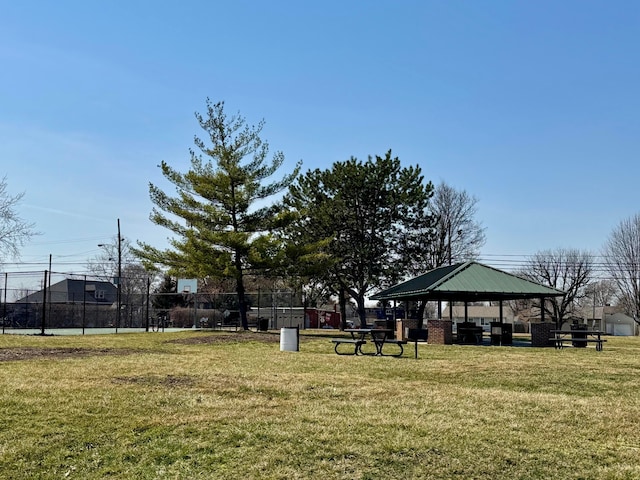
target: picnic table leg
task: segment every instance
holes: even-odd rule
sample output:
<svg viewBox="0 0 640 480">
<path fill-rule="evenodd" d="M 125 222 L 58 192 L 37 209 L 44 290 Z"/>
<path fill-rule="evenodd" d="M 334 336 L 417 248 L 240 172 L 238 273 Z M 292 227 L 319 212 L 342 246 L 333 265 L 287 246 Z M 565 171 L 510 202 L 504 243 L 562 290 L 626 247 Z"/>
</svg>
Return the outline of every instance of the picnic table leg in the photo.
<svg viewBox="0 0 640 480">
<path fill-rule="evenodd" d="M 554 342 L 554 347 L 557 349 L 563 349 L 564 344 L 562 338 L 560 337 L 562 336 L 556 335 Z"/>
</svg>

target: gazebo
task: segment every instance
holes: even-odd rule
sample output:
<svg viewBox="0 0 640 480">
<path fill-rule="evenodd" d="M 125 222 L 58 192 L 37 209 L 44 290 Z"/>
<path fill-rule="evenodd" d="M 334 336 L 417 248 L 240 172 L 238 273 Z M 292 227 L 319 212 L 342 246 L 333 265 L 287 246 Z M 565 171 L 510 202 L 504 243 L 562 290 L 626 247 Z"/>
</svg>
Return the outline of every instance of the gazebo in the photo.
<svg viewBox="0 0 640 480">
<path fill-rule="evenodd" d="M 472 260 L 435 269 L 372 295 L 371 300 L 391 301 L 395 302 L 400 301 L 405 302 L 410 300 L 438 302 L 438 318 L 428 321 L 429 343 L 452 343 L 452 327 L 453 319 L 442 319 L 442 302 L 465 302 L 465 325 L 467 321 L 467 306 L 469 302 L 488 301 L 498 301 L 500 313 L 500 328 L 503 321 L 503 302 L 508 300 L 537 298 L 543 302 L 547 298 L 564 296 L 565 292 L 536 283 Z M 546 327 L 539 335 L 532 330 L 532 346 L 547 346 L 549 339 L 549 332 L 553 326 L 550 322 L 545 324 L 544 309 L 541 309 L 542 322 Z"/>
</svg>

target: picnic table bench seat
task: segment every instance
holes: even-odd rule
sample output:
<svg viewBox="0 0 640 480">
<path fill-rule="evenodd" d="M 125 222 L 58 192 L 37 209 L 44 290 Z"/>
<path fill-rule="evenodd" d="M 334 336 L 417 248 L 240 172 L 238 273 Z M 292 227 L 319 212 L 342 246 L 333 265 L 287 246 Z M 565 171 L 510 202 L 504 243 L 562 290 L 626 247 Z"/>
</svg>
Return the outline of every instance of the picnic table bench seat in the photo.
<svg viewBox="0 0 640 480">
<path fill-rule="evenodd" d="M 555 348 L 560 349 L 564 348 L 564 343 L 568 343 L 571 342 L 572 344 L 579 343 L 595 343 L 596 350 L 601 351 L 603 347 L 603 343 L 607 341 L 606 339 L 598 338 L 575 338 L 567 337 L 561 338 L 555 337 L 548 340 L 554 343 Z"/>
<path fill-rule="evenodd" d="M 335 344 L 334 348 L 335 352 L 339 355 L 357 355 L 362 345 L 367 343 L 366 340 L 361 339 L 345 338 L 334 338 L 330 340 Z M 354 349 L 353 353 L 349 352 L 340 352 L 338 348 L 341 344 L 350 344 L 354 345 Z"/>
</svg>

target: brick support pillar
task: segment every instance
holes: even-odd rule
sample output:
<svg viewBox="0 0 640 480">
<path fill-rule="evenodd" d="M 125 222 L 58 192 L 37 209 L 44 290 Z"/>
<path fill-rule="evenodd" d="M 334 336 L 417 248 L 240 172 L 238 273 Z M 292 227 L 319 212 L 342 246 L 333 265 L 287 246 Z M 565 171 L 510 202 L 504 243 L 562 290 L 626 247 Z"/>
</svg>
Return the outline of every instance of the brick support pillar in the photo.
<svg viewBox="0 0 640 480">
<path fill-rule="evenodd" d="M 544 322 L 540 323 L 531 323 L 531 343 L 532 347 L 548 347 L 553 346 L 553 342 L 549 340 L 552 338 L 551 330 L 555 330 L 555 324 L 551 322 Z"/>
<path fill-rule="evenodd" d="M 452 324 L 452 320 L 445 320 L 436 319 L 432 320 L 428 320 L 427 322 L 429 333 L 428 343 L 433 344 L 444 344 L 449 345 L 453 343 Z"/>
</svg>

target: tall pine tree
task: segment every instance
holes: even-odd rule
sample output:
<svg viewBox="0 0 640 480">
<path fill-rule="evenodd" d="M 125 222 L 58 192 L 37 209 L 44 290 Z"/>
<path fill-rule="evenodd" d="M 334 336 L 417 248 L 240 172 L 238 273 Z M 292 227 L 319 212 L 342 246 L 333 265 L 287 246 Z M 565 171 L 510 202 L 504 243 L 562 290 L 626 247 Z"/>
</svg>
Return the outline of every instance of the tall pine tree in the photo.
<svg viewBox="0 0 640 480">
<path fill-rule="evenodd" d="M 244 277 L 247 272 L 268 268 L 278 252 L 280 244 L 273 235 L 281 226 L 286 215 L 280 202 L 267 203 L 270 198 L 288 187 L 297 176 L 301 164 L 279 181 L 268 181 L 284 163 L 284 155 L 277 151 L 268 162 L 268 144 L 259 137 L 265 122 L 250 127 L 239 113 L 229 117 L 225 114 L 223 102 L 213 103 L 208 98 L 206 116 L 196 113 L 196 118 L 208 137 L 208 143 L 196 136 L 194 141 L 198 153 L 190 149 L 191 167 L 186 173 L 180 173 L 163 161 L 160 166 L 163 174 L 176 188 L 177 196 L 170 196 L 155 185 L 150 184 L 150 196 L 154 206 L 150 217 L 153 222 L 170 230 L 175 235 L 169 240 L 172 248 L 161 250 L 140 242 L 136 252 L 145 262 L 168 267 L 170 274 L 204 279 L 211 278 L 232 278 L 235 282 L 242 327 L 248 329 Z"/>
<path fill-rule="evenodd" d="M 370 157 L 364 162 L 353 157 L 346 161 L 334 163 L 331 169 L 310 171 L 299 177 L 291 187 L 285 201 L 298 215 L 296 222 L 289 229 L 289 241 L 304 245 L 324 240 L 323 250 L 332 261 L 323 260 L 327 270 L 315 273 L 315 280 L 326 286 L 339 297 L 343 314 L 347 295 L 355 300 L 362 325 L 366 325 L 365 302 L 368 293 L 391 285 L 407 276 L 407 270 L 417 255 L 422 254 L 416 248 L 419 239 L 425 236 L 427 243 L 433 232 L 433 219 L 427 212 L 433 189 L 431 182 L 426 182 L 419 167 L 402 167 L 400 160 L 388 151 L 385 156 Z"/>
</svg>

